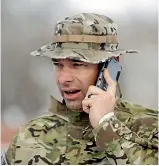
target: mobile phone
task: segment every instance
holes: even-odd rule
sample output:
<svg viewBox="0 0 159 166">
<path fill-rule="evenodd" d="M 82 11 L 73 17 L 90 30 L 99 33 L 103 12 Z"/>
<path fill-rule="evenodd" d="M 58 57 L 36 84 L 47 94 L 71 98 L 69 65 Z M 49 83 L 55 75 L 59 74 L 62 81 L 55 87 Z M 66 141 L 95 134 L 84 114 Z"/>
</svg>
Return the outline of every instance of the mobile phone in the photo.
<svg viewBox="0 0 159 166">
<path fill-rule="evenodd" d="M 111 58 L 109 59 L 108 59 L 104 62 L 102 67 L 99 72 L 96 83 L 96 86 L 100 88 L 105 91 L 106 91 L 108 87 L 108 83 L 106 82 L 104 77 L 103 74 L 104 69 L 107 68 L 110 76 L 115 82 L 119 82 L 118 81 L 120 74 L 120 73 L 122 69 L 121 64 L 120 66 L 119 62 L 116 61 L 115 58 Z"/>
</svg>

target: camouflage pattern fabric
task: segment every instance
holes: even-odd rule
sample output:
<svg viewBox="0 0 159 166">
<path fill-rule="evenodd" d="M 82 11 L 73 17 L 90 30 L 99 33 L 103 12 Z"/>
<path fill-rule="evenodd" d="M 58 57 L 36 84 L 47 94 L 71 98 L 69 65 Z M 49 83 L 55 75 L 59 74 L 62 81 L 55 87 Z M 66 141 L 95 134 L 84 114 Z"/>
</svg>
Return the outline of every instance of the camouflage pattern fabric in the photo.
<svg viewBox="0 0 159 166">
<path fill-rule="evenodd" d="M 85 35 L 97 37 L 98 36 L 106 36 L 111 35 L 117 37 L 117 25 L 108 17 L 101 15 L 90 13 L 82 13 L 70 17 L 66 17 L 65 20 L 58 22 L 55 26 L 53 38 L 54 39 L 52 44 L 46 45 L 35 51 L 31 53 L 31 55 L 36 56 L 45 56 L 50 58 L 59 59 L 64 59 L 69 58 L 79 60 L 90 63 L 98 63 L 103 62 L 110 57 L 114 56 L 115 57 L 127 53 L 136 53 L 139 51 L 133 50 L 129 50 L 119 49 L 119 42 L 115 43 L 111 42 L 105 43 L 81 42 L 56 42 L 55 38 L 58 36 L 67 35 L 81 35 L 79 36 Z"/>
<path fill-rule="evenodd" d="M 114 112 L 115 115 L 105 120 L 95 129 L 92 128 L 90 124 L 88 114 L 81 112 L 74 112 L 73 110 L 69 110 L 65 105 L 57 101 L 51 96 L 51 106 L 49 110 L 49 113 L 32 120 L 27 124 L 20 128 L 7 151 L 5 156 L 8 164 L 43 165 L 59 165 L 64 164 L 68 165 L 87 164 L 97 164 L 101 165 L 114 164 L 137 164 L 158 164 L 158 128 L 158 111 L 149 109 L 129 103 L 121 99 L 117 101 Z M 83 13 L 70 17 L 68 17 L 56 24 L 53 38 L 55 39 L 52 44 L 43 47 L 31 53 L 33 56 L 46 56 L 55 59 L 63 59 L 67 58 L 79 60 L 91 63 L 100 63 L 113 56 L 118 56 L 124 53 L 135 52 L 133 51 L 120 50 L 118 47 L 119 43 L 107 42 L 103 43 L 89 42 L 56 42 L 56 37 L 66 35 L 82 35 L 105 36 L 109 35 L 117 37 L 117 28 L 115 23 L 109 18 L 105 16 L 94 14 Z"/>
<path fill-rule="evenodd" d="M 118 164 L 123 165 L 127 164 L 140 165 L 158 165 L 158 111 L 145 108 L 141 106 L 130 103 L 121 99 L 117 103 L 114 111 L 115 115 L 107 119 L 95 129 L 93 131 L 97 145 L 101 147 L 105 151 L 109 161 L 112 164 Z"/>
<path fill-rule="evenodd" d="M 11 144 L 7 152 L 7 159 L 9 164 L 19 164 L 32 165 L 36 164 L 41 165 L 49 164 L 59 165 L 64 164 L 68 165 L 77 164 L 108 164 L 108 162 L 104 151 L 97 147 L 94 138 L 88 117 L 88 115 L 84 113 L 73 112 L 59 102 L 52 98 L 51 105 L 53 105 L 53 108 L 50 108 L 50 113 L 42 116 L 31 121 L 23 127 L 19 129 L 17 135 Z"/>
<path fill-rule="evenodd" d="M 20 128 L 15 138 L 12 142 L 6 154 L 6 157 L 9 164 L 42 165 L 52 164 L 55 165 L 68 164 L 66 165 L 89 164 L 98 164 L 102 165 L 113 164 L 155 164 L 157 165 L 158 161 L 158 149 L 157 144 L 158 138 L 156 137 L 158 121 L 158 111 L 152 110 L 136 105 L 132 104 L 120 99 L 116 104 L 115 111 L 114 110 L 115 115 L 101 124 L 96 129 L 92 129 L 89 122 L 88 115 L 83 112 L 74 112 L 70 110 L 63 104 L 57 101 L 51 96 L 51 106 L 49 113 L 32 120 L 27 124 Z"/>
</svg>

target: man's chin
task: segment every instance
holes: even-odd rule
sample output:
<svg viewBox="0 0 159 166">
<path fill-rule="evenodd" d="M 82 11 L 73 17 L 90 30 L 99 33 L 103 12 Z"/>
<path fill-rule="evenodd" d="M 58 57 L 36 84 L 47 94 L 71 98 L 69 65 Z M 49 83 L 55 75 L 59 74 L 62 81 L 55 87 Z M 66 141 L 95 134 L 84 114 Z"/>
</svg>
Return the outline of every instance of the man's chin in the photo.
<svg viewBox="0 0 159 166">
<path fill-rule="evenodd" d="M 77 101 L 79 102 L 73 101 L 68 101 L 66 100 L 65 102 L 67 107 L 73 111 L 80 112 L 84 111 L 82 109 L 82 102 Z"/>
</svg>

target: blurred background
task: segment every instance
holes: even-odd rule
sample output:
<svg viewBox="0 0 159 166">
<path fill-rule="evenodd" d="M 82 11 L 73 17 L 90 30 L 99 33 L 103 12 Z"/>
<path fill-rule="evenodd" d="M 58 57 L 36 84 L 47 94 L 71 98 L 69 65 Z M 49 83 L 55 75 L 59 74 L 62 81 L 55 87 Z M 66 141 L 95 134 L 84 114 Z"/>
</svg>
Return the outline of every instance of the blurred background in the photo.
<svg viewBox="0 0 159 166">
<path fill-rule="evenodd" d="M 30 52 L 52 41 L 53 27 L 56 22 L 67 16 L 82 12 L 90 12 L 104 14 L 113 19 L 118 24 L 120 47 L 128 49 L 135 49 L 140 50 L 140 54 L 133 54 L 122 56 L 120 59 L 123 69 L 120 79 L 120 82 L 123 93 L 123 98 L 131 102 L 142 105 L 149 108 L 157 109 L 158 98 L 157 93 L 158 92 L 157 81 L 158 75 L 157 70 L 158 54 L 157 50 L 158 44 L 157 4 L 158 0 L 135 0 L 131 1 L 125 0 L 1 0 L 1 32 L 2 40 L 1 51 L 2 55 L 1 60 L 2 81 L 1 106 L 2 114 L 1 118 L 2 128 L 1 132 L 2 150 L 6 149 L 10 140 L 11 140 L 17 129 L 21 125 L 25 123 L 29 120 L 47 111 L 49 104 L 49 96 L 53 94 L 58 100 L 62 99 L 55 84 L 54 69 L 50 60 L 46 58 L 34 57 L 30 57 Z"/>
</svg>

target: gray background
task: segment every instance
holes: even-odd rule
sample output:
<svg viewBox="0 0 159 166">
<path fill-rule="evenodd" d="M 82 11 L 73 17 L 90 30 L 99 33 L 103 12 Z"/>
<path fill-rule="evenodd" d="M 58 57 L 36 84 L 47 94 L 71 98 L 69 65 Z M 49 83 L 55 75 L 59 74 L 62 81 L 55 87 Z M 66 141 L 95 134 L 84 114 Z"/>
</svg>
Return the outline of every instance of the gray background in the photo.
<svg viewBox="0 0 159 166">
<path fill-rule="evenodd" d="M 54 70 L 49 59 L 30 56 L 30 52 L 42 46 L 51 42 L 51 36 L 53 33 L 53 26 L 55 22 L 60 20 L 67 16 L 82 12 L 93 12 L 106 15 L 113 19 L 118 24 L 119 30 L 119 39 L 121 48 L 134 49 L 140 50 L 140 54 L 134 54 L 123 56 L 120 59 L 123 69 L 120 79 L 124 99 L 150 108 L 157 109 L 158 98 L 157 97 L 157 80 L 158 76 L 157 69 L 157 49 L 158 45 L 157 36 L 158 36 L 157 29 L 157 0 L 91 0 L 2 0 L 1 6 L 2 16 L 1 20 L 2 22 L 2 47 L 2 99 L 2 121 L 12 128 L 17 127 L 32 118 L 42 113 L 47 111 L 49 100 L 49 94 L 56 95 L 57 99 L 61 99 L 56 86 L 54 78 Z"/>
</svg>

